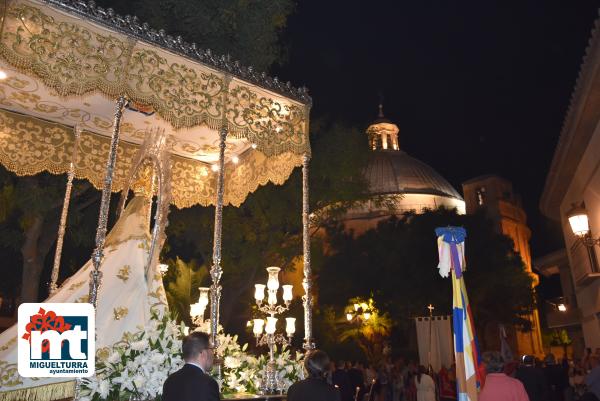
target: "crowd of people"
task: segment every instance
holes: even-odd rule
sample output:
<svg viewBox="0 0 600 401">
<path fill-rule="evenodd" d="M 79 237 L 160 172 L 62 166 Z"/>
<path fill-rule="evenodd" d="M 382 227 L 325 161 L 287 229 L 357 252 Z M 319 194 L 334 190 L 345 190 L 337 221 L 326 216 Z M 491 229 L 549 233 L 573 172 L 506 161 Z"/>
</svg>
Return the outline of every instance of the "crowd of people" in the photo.
<svg viewBox="0 0 600 401">
<path fill-rule="evenodd" d="M 600 400 L 600 347 L 594 354 L 588 349 L 584 358 L 580 360 L 572 360 L 564 359 L 557 361 L 553 354 L 548 354 L 542 361 L 530 355 L 524 356 L 521 361 L 513 361 L 505 362 L 499 352 L 485 352 L 482 358 L 480 401 L 589 401 Z M 326 377 L 330 384 L 338 388 L 341 394 L 341 401 L 442 401 L 457 400 L 455 370 L 455 366 L 443 367 L 436 373 L 412 361 L 406 362 L 401 358 L 374 366 L 364 366 L 360 363 L 338 361 L 330 367 Z"/>
<path fill-rule="evenodd" d="M 457 401 L 455 367 L 442 368 L 437 372 L 419 365 L 412 361 L 405 362 L 402 358 L 389 359 L 375 366 L 343 361 L 331 362 L 326 353 L 315 349 L 306 355 L 304 362 L 307 378 L 292 384 L 287 393 L 287 401 Z M 594 354 L 588 349 L 583 359 L 571 361 L 565 358 L 558 362 L 551 353 L 541 361 L 529 355 L 524 356 L 520 362 L 505 361 L 499 352 L 486 352 L 482 355 L 483 369 L 480 373 L 481 389 L 478 401 L 600 401 L 600 347 Z M 183 357 L 186 363 L 182 369 L 169 376 L 163 387 L 163 401 L 219 401 L 219 390 L 216 381 L 208 375 L 213 363 L 213 348 L 206 333 L 194 332 L 183 339 L 182 348 Z"/>
</svg>

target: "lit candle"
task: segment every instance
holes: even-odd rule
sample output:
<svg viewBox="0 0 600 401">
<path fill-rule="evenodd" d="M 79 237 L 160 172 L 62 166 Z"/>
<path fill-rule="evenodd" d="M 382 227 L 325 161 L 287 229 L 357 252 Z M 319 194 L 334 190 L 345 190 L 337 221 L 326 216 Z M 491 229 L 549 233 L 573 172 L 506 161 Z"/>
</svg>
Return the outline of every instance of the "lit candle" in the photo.
<svg viewBox="0 0 600 401">
<path fill-rule="evenodd" d="M 261 335 L 263 331 L 264 321 L 263 319 L 254 319 L 253 321 L 254 323 L 253 328 L 253 332 L 255 336 L 257 336 Z"/>
<path fill-rule="evenodd" d="M 263 284 L 255 284 L 255 294 L 254 296 L 257 301 L 262 302 L 264 299 L 265 295 L 264 290 L 265 292 L 265 285 Z"/>
<path fill-rule="evenodd" d="M 365 320 L 369 320 L 371 316 L 371 313 L 367 312 L 363 314 L 365 315 L 364 316 Z"/>
<path fill-rule="evenodd" d="M 287 336 L 292 336 L 295 332 L 295 322 L 296 318 L 292 317 L 288 317 L 287 319 L 286 317 L 286 333 L 289 335 Z"/>
<path fill-rule="evenodd" d="M 274 334 L 276 330 L 276 324 L 278 319 L 274 317 L 267 317 L 267 321 L 266 325 L 265 330 L 267 334 Z"/>
<path fill-rule="evenodd" d="M 282 286 L 283 290 L 283 298 L 284 302 L 290 302 L 293 298 L 293 291 L 292 293 L 293 286 L 291 285 L 284 285 Z"/>
<path fill-rule="evenodd" d="M 353 319 L 353 315 L 351 313 L 347 313 L 346 316 L 347 320 L 350 321 Z"/>
</svg>

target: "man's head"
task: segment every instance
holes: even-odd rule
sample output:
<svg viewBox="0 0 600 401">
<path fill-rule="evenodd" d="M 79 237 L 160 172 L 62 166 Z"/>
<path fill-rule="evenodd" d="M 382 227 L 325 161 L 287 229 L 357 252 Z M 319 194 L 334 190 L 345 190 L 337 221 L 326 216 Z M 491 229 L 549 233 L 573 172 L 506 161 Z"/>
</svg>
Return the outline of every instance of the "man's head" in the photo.
<svg viewBox="0 0 600 401">
<path fill-rule="evenodd" d="M 309 377 L 316 378 L 323 378 L 329 367 L 330 363 L 329 357 L 325 352 L 318 350 L 312 350 L 305 358 L 304 365 Z"/>
<path fill-rule="evenodd" d="M 600 357 L 594 355 L 594 356 L 591 357 L 590 360 L 592 368 L 593 368 L 600 365 Z"/>
<path fill-rule="evenodd" d="M 336 363 L 336 369 L 341 370 L 345 369 L 345 361 L 341 360 L 338 360 Z"/>
<path fill-rule="evenodd" d="M 522 359 L 525 366 L 534 366 L 535 359 L 533 355 L 524 355 Z"/>
<path fill-rule="evenodd" d="M 204 371 L 207 372 L 212 368 L 213 360 L 213 348 L 210 342 L 209 334 L 202 332 L 192 332 L 183 339 L 182 346 L 183 359 L 189 363 L 195 363 L 201 366 Z"/>
<path fill-rule="evenodd" d="M 482 358 L 486 368 L 486 373 L 502 373 L 504 368 L 504 361 L 500 353 L 496 351 L 490 351 L 483 353 Z"/>
</svg>

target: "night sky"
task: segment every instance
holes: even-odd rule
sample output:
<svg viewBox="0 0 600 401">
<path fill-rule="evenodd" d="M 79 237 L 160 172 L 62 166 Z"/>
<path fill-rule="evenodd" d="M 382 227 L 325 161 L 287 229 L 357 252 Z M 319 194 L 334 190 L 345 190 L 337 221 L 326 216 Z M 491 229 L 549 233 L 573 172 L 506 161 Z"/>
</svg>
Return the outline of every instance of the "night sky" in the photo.
<svg viewBox="0 0 600 401">
<path fill-rule="evenodd" d="M 309 88 L 314 101 L 313 118 L 325 115 L 364 129 L 376 117 L 379 92 L 383 93 L 385 115 L 400 127 L 400 145 L 403 150 L 431 165 L 462 192 L 461 182 L 485 174 L 498 174 L 512 181 L 516 192 L 521 194 L 532 232 L 532 249 L 534 258 L 563 246 L 558 224 L 543 217 L 538 206 L 547 173 L 600 2 L 588 0 L 500 1 L 431 1 L 427 0 L 367 1 L 331 1 L 301 0 L 282 38 L 289 48 L 288 63 L 274 70 L 279 77 Z"/>
</svg>

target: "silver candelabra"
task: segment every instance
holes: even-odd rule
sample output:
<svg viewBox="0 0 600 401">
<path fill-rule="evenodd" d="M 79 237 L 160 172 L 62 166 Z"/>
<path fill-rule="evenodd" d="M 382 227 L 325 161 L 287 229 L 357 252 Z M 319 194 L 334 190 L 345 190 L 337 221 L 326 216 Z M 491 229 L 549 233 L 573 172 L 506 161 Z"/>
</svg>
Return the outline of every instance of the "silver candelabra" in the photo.
<svg viewBox="0 0 600 401">
<path fill-rule="evenodd" d="M 278 318 L 274 317 L 289 310 L 289 307 L 293 298 L 293 285 L 282 285 L 282 297 L 284 304 L 278 304 L 277 293 L 279 286 L 278 276 L 280 271 L 280 267 L 267 267 L 268 277 L 267 285 L 261 284 L 255 284 L 255 292 L 254 296 L 259 311 L 267 315 L 266 319 L 253 319 L 253 332 L 256 338 L 256 342 L 257 346 L 268 346 L 269 350 L 269 360 L 266 367 L 266 374 L 261 386 L 261 390 L 266 393 L 275 393 L 277 390 L 277 372 L 274 354 L 276 344 L 289 345 L 295 332 L 295 318 L 291 317 L 286 318 L 285 336 L 280 333 L 276 333 L 276 326 Z M 268 294 L 266 303 L 264 303 L 266 286 Z"/>
</svg>

